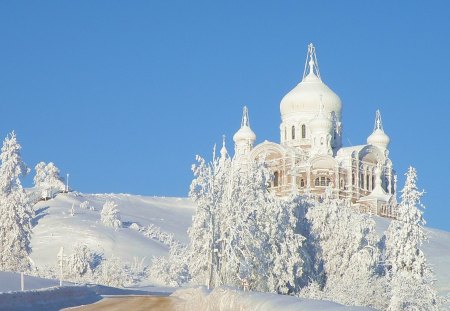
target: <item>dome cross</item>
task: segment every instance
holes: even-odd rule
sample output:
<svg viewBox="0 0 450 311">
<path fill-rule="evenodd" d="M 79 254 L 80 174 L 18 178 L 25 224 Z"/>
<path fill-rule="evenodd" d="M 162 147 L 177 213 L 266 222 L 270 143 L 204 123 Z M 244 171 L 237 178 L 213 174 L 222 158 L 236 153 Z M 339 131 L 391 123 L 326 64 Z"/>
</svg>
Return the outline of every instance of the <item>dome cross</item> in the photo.
<svg viewBox="0 0 450 311">
<path fill-rule="evenodd" d="M 307 76 L 312 75 L 314 75 L 320 79 L 321 80 L 320 72 L 318 64 L 318 62 L 316 54 L 316 50 L 313 44 L 311 42 L 308 46 L 308 50 L 307 55 L 305 62 L 305 64 L 303 76 L 303 81 Z M 307 68 L 309 68 L 308 73 L 307 75 Z"/>
</svg>

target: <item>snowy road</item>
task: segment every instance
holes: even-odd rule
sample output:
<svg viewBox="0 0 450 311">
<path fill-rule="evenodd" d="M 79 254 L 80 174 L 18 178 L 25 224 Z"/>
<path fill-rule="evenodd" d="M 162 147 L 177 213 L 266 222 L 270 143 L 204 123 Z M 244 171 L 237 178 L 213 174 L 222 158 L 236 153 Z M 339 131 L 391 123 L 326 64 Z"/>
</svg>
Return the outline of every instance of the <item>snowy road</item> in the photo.
<svg viewBox="0 0 450 311">
<path fill-rule="evenodd" d="M 177 298 L 154 296 L 119 296 L 117 297 L 111 297 L 105 298 L 98 302 L 93 304 L 79 307 L 63 309 L 63 310 L 70 311 L 76 310 L 77 311 L 98 311 L 102 310 L 115 311 L 127 311 L 134 310 L 132 311 L 155 310 L 173 310 L 173 303 Z"/>
</svg>

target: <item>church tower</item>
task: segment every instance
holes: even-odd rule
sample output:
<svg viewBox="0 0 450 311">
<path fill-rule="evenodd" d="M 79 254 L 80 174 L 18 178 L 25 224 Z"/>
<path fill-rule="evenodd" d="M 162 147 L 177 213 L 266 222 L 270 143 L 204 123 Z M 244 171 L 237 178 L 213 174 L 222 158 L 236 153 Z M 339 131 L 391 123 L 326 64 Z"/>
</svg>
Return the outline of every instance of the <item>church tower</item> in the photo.
<svg viewBox="0 0 450 311">
<path fill-rule="evenodd" d="M 248 158 L 253 147 L 256 137 L 255 133 L 251 130 L 247 107 L 244 105 L 241 126 L 239 130 L 234 134 L 233 138 L 235 145 L 235 158 L 237 159 Z"/>
<path fill-rule="evenodd" d="M 342 104 L 340 98 L 322 81 L 315 49 L 314 44 L 309 44 L 305 64 L 302 81 L 281 99 L 280 107 L 281 117 L 282 121 L 280 125 L 280 144 L 292 147 L 299 147 L 305 150 L 309 150 L 313 145 L 311 122 L 316 118 L 321 108 L 328 119 L 329 117 L 331 123 L 330 136 L 331 137 L 330 144 L 332 149 L 336 152 L 342 145 L 342 125 L 341 118 Z"/>
</svg>

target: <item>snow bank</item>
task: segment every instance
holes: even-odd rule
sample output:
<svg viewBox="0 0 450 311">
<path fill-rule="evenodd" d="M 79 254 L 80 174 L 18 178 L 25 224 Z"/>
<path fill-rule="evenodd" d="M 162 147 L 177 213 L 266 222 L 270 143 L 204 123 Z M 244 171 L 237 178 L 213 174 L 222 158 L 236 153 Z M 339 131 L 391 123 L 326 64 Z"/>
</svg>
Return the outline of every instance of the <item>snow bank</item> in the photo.
<svg viewBox="0 0 450 311">
<path fill-rule="evenodd" d="M 20 273 L 8 272 L 0 272 L 0 293 L 2 292 L 17 291 L 21 290 L 21 284 Z M 32 276 L 24 275 L 24 280 L 25 290 L 32 290 L 46 288 L 55 286 L 59 285 L 59 281 L 57 280 L 46 279 Z"/>
<path fill-rule="evenodd" d="M 37 311 L 50 311 L 87 304 L 93 303 L 102 299 L 102 296 L 129 295 L 138 295 L 140 296 L 147 295 L 168 296 L 170 294 L 165 289 L 153 288 L 149 288 L 149 291 L 116 288 L 97 285 L 82 285 L 78 286 L 54 287 L 37 290 L 31 290 L 20 292 L 14 292 L 0 293 L 0 310 L 3 311 L 16 310 L 14 311 L 22 310 L 26 311 L 30 310 Z"/>
<path fill-rule="evenodd" d="M 225 287 L 216 288 L 212 291 L 207 290 L 205 287 L 182 288 L 174 292 L 171 297 L 179 298 L 175 304 L 176 310 L 188 311 L 193 310 L 200 311 L 204 310 L 245 311 L 249 310 L 267 311 L 276 310 L 280 311 L 321 310 L 337 310 L 341 311 L 346 310 L 372 310 L 374 309 L 363 307 L 350 307 L 327 301 L 306 299 L 290 296 L 256 292 L 244 292 L 233 288 Z"/>
<path fill-rule="evenodd" d="M 91 289 L 85 286 L 73 286 L 69 287 L 54 287 L 49 289 L 19 292 L 11 292 L 0 294 L 0 310 L 6 311 L 11 310 L 23 310 L 46 311 L 59 310 L 63 308 L 75 306 L 83 304 L 88 304 L 93 303 L 101 299 L 101 296 Z"/>
</svg>

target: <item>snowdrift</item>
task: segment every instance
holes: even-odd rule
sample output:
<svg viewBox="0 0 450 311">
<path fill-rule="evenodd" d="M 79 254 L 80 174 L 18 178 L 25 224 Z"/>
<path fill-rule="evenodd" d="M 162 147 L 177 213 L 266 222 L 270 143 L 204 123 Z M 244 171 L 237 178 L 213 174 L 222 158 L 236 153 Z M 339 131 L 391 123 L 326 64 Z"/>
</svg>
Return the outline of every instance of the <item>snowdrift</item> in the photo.
<svg viewBox="0 0 450 311">
<path fill-rule="evenodd" d="M 170 297 L 178 298 L 175 303 L 175 310 L 188 311 L 194 310 L 199 311 L 205 310 L 228 311 L 248 311 L 252 310 L 265 311 L 270 311 L 274 310 L 283 311 L 298 311 L 303 310 L 307 311 L 324 310 L 338 311 L 351 310 L 374 310 L 374 309 L 363 307 L 350 307 L 327 301 L 313 300 L 267 293 L 251 292 L 245 292 L 235 289 L 227 287 L 221 287 L 209 292 L 205 287 L 182 288 L 174 292 Z"/>
</svg>

